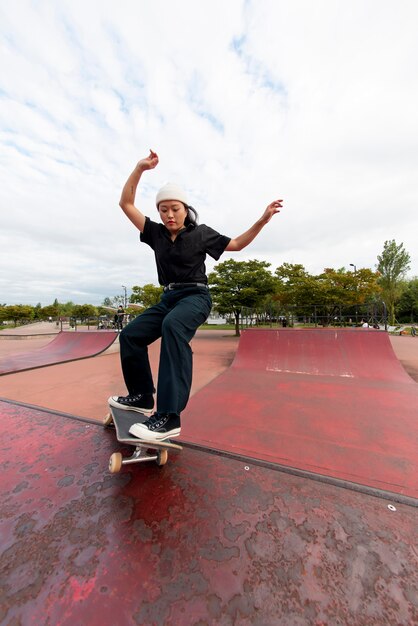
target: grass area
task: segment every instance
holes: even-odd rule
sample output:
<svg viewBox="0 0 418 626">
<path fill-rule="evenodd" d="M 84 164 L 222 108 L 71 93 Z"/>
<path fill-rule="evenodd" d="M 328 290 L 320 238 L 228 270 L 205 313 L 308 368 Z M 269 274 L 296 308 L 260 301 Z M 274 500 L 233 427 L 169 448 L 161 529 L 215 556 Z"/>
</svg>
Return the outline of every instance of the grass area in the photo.
<svg viewBox="0 0 418 626">
<path fill-rule="evenodd" d="M 210 330 L 235 330 L 235 325 L 233 324 L 204 324 L 199 327 L 199 329 Z"/>
<path fill-rule="evenodd" d="M 405 335 L 416 336 L 417 331 L 415 327 L 398 327 L 398 328 L 391 332 L 391 334 L 400 334 Z"/>
</svg>

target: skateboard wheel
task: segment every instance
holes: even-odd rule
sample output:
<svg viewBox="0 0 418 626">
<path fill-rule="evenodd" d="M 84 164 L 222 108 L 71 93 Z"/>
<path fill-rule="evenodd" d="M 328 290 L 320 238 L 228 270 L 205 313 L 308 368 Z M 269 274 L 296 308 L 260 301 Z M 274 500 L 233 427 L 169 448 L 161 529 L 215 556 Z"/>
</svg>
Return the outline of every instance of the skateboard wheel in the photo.
<svg viewBox="0 0 418 626">
<path fill-rule="evenodd" d="M 168 451 L 164 449 L 158 451 L 158 456 L 157 461 L 156 461 L 159 466 L 165 465 L 167 463 L 168 457 Z"/>
<path fill-rule="evenodd" d="M 113 421 L 113 417 L 111 413 L 110 412 L 106 414 L 103 420 L 103 426 L 109 426 Z"/>
<path fill-rule="evenodd" d="M 122 464 L 122 454 L 118 452 L 111 454 L 111 456 L 109 462 L 109 469 L 110 473 L 117 473 L 121 470 Z"/>
</svg>

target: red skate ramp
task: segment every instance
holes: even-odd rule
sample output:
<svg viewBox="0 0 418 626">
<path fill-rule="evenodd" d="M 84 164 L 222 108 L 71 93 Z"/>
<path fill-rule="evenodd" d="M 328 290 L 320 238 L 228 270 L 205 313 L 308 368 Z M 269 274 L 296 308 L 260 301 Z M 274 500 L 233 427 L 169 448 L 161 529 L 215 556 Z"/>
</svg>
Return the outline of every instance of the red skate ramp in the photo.
<svg viewBox="0 0 418 626">
<path fill-rule="evenodd" d="M 92 357 L 106 350 L 115 340 L 117 336 L 117 332 L 101 331 L 78 331 L 76 332 L 62 331 L 49 343 L 45 346 L 31 352 L 3 358 L 0 362 L 0 375 L 8 374 L 86 358 Z"/>
<path fill-rule="evenodd" d="M 229 369 L 192 397 L 184 414 L 181 440 L 237 455 L 274 463 L 290 469 L 300 470 L 416 498 L 418 494 L 418 385 L 410 378 L 396 358 L 387 335 L 380 331 L 288 330 L 243 330 L 236 358 Z"/>
</svg>

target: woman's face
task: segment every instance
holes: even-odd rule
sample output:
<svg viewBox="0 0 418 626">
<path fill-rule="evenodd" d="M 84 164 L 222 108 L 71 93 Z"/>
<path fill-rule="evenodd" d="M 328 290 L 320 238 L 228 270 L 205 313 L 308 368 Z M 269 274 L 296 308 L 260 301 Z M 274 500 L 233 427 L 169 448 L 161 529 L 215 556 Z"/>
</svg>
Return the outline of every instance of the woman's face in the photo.
<svg viewBox="0 0 418 626">
<path fill-rule="evenodd" d="M 161 219 L 164 225 L 172 235 L 176 235 L 184 226 L 184 223 L 187 216 L 187 210 L 181 201 L 169 200 L 167 201 L 163 201 L 159 204 L 158 209 Z"/>
</svg>

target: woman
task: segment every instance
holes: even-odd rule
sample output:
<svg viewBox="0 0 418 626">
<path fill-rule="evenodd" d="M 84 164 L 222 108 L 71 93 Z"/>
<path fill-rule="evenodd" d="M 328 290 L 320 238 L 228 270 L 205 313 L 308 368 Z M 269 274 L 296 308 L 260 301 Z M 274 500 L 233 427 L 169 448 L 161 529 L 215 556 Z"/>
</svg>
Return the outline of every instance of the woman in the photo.
<svg viewBox="0 0 418 626">
<path fill-rule="evenodd" d="M 128 392 L 127 396 L 112 396 L 109 400 L 110 405 L 117 408 L 137 411 L 151 416 L 144 422 L 131 426 L 130 433 L 141 439 L 154 441 L 179 436 L 181 428 L 180 415 L 188 401 L 192 379 L 192 354 L 190 343 L 197 329 L 209 316 L 212 303 L 208 288 L 205 264 L 206 253 L 217 261 L 224 251 L 240 251 L 251 242 L 282 206 L 282 200 L 274 201 L 266 208 L 262 216 L 248 231 L 233 239 L 222 235 L 206 225 L 197 225 L 197 212 L 189 205 L 184 191 L 176 185 L 169 183 L 158 192 L 156 199 L 157 208 L 162 224 L 151 221 L 134 205 L 137 186 L 144 171 L 156 168 L 159 161 L 157 154 L 151 150 L 149 156 L 139 161 L 123 187 L 120 203 L 122 210 L 141 233 L 140 239 L 154 250 L 159 282 L 165 287 L 160 302 L 149 308 L 127 325 L 119 335 L 122 372 Z M 161 343 L 157 393 L 157 411 L 151 415 L 154 407 L 154 385 L 148 357 L 148 346 L 161 336 Z"/>
</svg>

